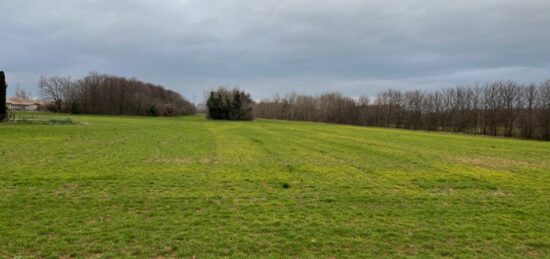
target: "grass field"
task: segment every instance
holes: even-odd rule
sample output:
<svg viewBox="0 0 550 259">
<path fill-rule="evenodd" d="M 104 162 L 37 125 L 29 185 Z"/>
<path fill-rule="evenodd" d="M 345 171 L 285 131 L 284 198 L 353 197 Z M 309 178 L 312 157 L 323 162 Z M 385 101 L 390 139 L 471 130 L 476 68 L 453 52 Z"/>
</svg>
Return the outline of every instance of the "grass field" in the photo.
<svg viewBox="0 0 550 259">
<path fill-rule="evenodd" d="M 229 122 L 207 121 L 203 117 L 155 118 L 93 116 L 70 116 L 77 123 L 69 125 L 0 124 L 0 257 L 128 257 L 337 257 L 437 256 L 460 257 L 550 257 L 550 143 L 486 137 L 309 123 L 262 120 L 251 122 Z M 39 114 L 40 118 L 64 118 L 70 115 Z"/>
</svg>

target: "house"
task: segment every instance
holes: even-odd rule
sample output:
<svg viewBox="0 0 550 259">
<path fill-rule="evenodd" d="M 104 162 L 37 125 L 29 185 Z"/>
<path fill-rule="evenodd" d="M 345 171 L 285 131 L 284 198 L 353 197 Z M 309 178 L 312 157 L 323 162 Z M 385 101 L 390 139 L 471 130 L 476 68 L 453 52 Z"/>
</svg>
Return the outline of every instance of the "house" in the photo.
<svg viewBox="0 0 550 259">
<path fill-rule="evenodd" d="M 6 105 L 9 110 L 16 111 L 36 111 L 44 104 L 42 101 L 29 99 L 15 98 L 8 98 L 6 101 Z"/>
</svg>

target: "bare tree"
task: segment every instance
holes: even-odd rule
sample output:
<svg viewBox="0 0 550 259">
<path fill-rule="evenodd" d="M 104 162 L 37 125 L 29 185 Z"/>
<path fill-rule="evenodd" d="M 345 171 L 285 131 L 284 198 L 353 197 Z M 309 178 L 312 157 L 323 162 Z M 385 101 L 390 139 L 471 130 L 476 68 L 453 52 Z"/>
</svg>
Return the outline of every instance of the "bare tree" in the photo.
<svg viewBox="0 0 550 259">
<path fill-rule="evenodd" d="M 361 97 L 356 100 L 334 92 L 315 96 L 299 95 L 294 93 L 282 97 L 278 95 L 264 100 L 255 105 L 258 117 L 278 119 L 315 121 L 346 124 L 378 126 L 413 129 L 436 130 L 474 134 L 484 134 L 497 136 L 518 137 L 533 139 L 550 139 L 550 79 L 539 86 L 534 84 L 522 85 L 512 81 L 503 81 L 489 82 L 482 85 L 463 86 L 427 92 L 416 90 L 403 92 L 391 89 L 380 93 L 371 101 L 369 97 Z"/>
<path fill-rule="evenodd" d="M 25 90 L 20 88 L 18 84 L 16 87 L 15 96 L 16 98 L 25 99 L 29 99 L 31 98 L 31 94 L 30 91 Z"/>
<path fill-rule="evenodd" d="M 134 78 L 130 79 L 126 78 L 95 73 L 91 73 L 87 76 L 77 80 L 73 80 L 68 77 L 41 77 L 39 84 L 39 88 L 41 93 L 44 98 L 55 103 L 53 111 L 64 112 L 91 114 L 134 115 L 165 116 L 171 116 L 187 114 L 193 114 L 196 110 L 195 106 L 188 101 L 179 94 L 173 91 L 167 90 L 160 86 L 142 82 Z"/>
<path fill-rule="evenodd" d="M 540 92 L 539 105 L 540 109 L 539 114 L 539 118 L 541 125 L 542 134 L 542 138 L 546 140 L 550 140 L 550 80 L 549 80 L 541 84 L 539 92 Z"/>
</svg>

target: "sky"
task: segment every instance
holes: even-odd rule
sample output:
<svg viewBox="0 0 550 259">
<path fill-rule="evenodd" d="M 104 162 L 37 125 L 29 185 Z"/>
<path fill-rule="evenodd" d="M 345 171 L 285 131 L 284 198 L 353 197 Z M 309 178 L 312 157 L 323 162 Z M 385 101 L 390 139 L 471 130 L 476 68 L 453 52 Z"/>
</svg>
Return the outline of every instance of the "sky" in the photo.
<svg viewBox="0 0 550 259">
<path fill-rule="evenodd" d="M 200 101 L 207 90 L 221 86 L 239 87 L 250 92 L 255 99 L 293 92 L 309 94 L 337 91 L 350 96 L 373 95 L 384 89 L 422 89 L 428 90 L 495 80 L 514 80 L 527 83 L 550 79 L 550 0 L 337 0 L 329 1 L 307 0 L 158 0 L 0 0 L 0 70 L 6 71 L 9 86 L 8 93 L 13 94 L 17 85 L 37 95 L 37 82 L 41 75 L 81 77 L 92 71 L 135 78 L 178 91 L 192 101 Z"/>
</svg>

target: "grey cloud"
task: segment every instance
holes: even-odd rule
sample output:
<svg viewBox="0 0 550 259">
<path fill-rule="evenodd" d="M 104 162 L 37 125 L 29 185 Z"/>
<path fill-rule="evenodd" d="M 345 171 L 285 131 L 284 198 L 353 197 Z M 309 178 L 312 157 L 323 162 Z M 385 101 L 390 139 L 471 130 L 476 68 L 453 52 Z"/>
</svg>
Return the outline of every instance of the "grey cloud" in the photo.
<svg viewBox="0 0 550 259">
<path fill-rule="evenodd" d="M 0 37 L 0 65 L 7 71 L 11 85 L 19 82 L 23 87 L 34 90 L 39 76 L 45 74 L 81 76 L 91 71 L 138 77 L 179 91 L 188 97 L 201 96 L 204 90 L 223 84 L 240 86 L 251 91 L 258 98 L 291 91 L 311 93 L 336 89 L 349 95 L 372 94 L 383 88 L 435 88 L 495 79 L 511 79 L 528 82 L 549 79 L 550 59 L 550 2 L 543 0 L 519 1 L 515 0 L 455 1 L 425 0 L 408 1 L 388 0 L 298 1 L 190 0 L 145 1 L 127 0 L 111 1 L 105 0 L 3 0 L 0 5 L 4 17 L 0 22 L 5 31 Z"/>
</svg>

